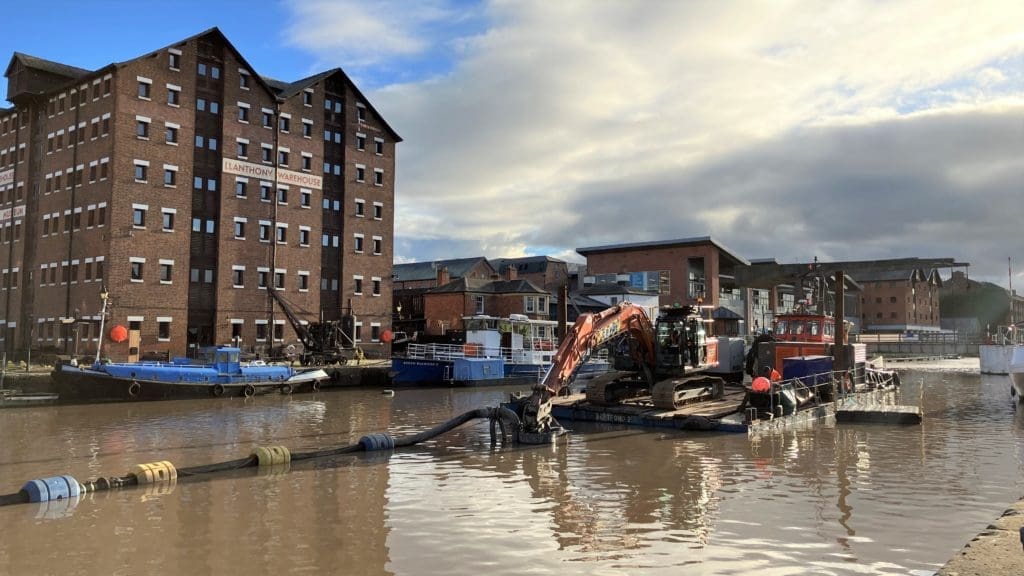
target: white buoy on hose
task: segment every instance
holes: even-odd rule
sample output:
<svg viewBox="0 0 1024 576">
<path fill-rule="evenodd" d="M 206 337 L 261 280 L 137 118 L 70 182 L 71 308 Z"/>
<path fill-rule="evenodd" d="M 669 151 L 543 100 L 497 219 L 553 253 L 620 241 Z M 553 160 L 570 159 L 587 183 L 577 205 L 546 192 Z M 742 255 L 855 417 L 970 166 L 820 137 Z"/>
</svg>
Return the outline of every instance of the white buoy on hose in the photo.
<svg viewBox="0 0 1024 576">
<path fill-rule="evenodd" d="M 382 395 L 387 396 L 394 396 L 395 394 L 394 390 L 388 389 L 386 389 L 382 391 Z"/>
</svg>

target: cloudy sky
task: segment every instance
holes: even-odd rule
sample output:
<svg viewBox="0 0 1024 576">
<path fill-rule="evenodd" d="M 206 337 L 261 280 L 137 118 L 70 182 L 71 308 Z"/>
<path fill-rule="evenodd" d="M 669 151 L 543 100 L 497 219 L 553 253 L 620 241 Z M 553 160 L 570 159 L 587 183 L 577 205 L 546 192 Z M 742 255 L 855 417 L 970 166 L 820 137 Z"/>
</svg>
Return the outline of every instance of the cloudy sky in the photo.
<svg viewBox="0 0 1024 576">
<path fill-rule="evenodd" d="M 504 257 L 544 254 L 580 261 L 575 247 L 710 235 L 743 257 L 795 261 L 947 256 L 971 263 L 970 276 L 1007 283 L 1008 258 L 1014 259 L 1014 286 L 1024 289 L 1024 2 L 868 2 L 500 1 L 293 1 L 254 7 L 248 3 L 201 4 L 167 15 L 164 29 L 140 31 L 95 55 L 50 38 L 37 42 L 30 26 L 7 47 L 86 67 L 133 56 L 218 24 L 261 73 L 287 80 L 336 65 L 346 69 L 405 140 L 398 148 L 396 258 L 398 262 L 472 256 Z M 96 18 L 69 2 L 70 18 Z M 123 3 L 126 21 L 139 4 Z"/>
</svg>

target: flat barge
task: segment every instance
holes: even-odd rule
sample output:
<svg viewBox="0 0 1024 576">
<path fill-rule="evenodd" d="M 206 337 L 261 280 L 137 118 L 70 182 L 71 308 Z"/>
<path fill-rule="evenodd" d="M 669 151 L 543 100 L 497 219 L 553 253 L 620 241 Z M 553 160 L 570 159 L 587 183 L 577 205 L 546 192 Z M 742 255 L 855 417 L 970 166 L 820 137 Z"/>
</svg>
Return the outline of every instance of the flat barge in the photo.
<svg viewBox="0 0 1024 576">
<path fill-rule="evenodd" d="M 581 393 L 560 397 L 552 401 L 552 415 L 561 422 L 580 421 L 622 425 L 642 428 L 728 432 L 753 434 L 784 429 L 795 424 L 835 416 L 837 412 L 837 403 L 830 402 L 808 407 L 791 414 L 779 417 L 748 420 L 742 410 L 746 393 L 743 389 L 727 388 L 722 398 L 685 405 L 675 410 L 667 410 L 654 407 L 647 398 L 625 401 L 617 405 L 599 406 L 587 403 L 585 394 Z"/>
<path fill-rule="evenodd" d="M 701 400 L 670 410 L 655 407 L 648 396 L 628 400 L 612 405 L 596 405 L 588 402 L 585 393 L 577 393 L 553 399 L 551 414 L 561 422 L 579 421 L 621 425 L 641 428 L 729 432 L 755 434 L 782 430 L 797 424 L 833 417 L 838 422 L 868 422 L 892 424 L 919 424 L 923 418 L 917 406 L 901 406 L 893 403 L 894 389 L 875 389 L 861 384 L 858 391 L 842 395 L 834 401 L 813 402 L 777 416 L 762 414 L 751 419 L 752 412 L 747 410 L 748 390 L 738 387 L 727 387 L 719 398 Z"/>
</svg>

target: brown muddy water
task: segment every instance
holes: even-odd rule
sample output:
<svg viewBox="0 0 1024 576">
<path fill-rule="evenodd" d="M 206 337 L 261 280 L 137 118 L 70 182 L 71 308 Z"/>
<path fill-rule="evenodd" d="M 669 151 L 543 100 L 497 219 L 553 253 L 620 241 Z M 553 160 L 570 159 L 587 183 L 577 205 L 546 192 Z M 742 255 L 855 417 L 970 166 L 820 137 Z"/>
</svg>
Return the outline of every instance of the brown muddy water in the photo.
<svg viewBox="0 0 1024 576">
<path fill-rule="evenodd" d="M 133 488 L 86 495 L 74 501 L 0 507 L 0 574 L 390 574 L 405 575 L 590 574 L 931 574 L 1023 493 L 1024 418 L 1010 402 L 1007 377 L 954 372 L 904 371 L 903 402 L 916 404 L 923 386 L 925 420 L 923 426 L 851 425 L 829 422 L 752 439 L 740 434 L 649 432 L 565 423 L 574 431 L 552 447 L 491 448 L 486 423 L 468 425 L 422 446 L 386 455 L 341 456 L 322 461 L 293 464 L 288 472 L 258 473 L 250 469 L 162 488 Z M 418 432 L 472 408 L 494 405 L 508 396 L 508 388 L 400 390 L 391 398 L 375 390 L 339 390 L 305 396 L 13 409 L 0 411 L 0 493 L 16 492 L 28 479 L 68 473 L 81 480 L 127 473 L 134 464 L 168 459 L 181 468 L 245 457 L 255 445 L 284 444 L 295 452 L 355 443 L 363 434 L 385 430 L 397 435 Z"/>
</svg>

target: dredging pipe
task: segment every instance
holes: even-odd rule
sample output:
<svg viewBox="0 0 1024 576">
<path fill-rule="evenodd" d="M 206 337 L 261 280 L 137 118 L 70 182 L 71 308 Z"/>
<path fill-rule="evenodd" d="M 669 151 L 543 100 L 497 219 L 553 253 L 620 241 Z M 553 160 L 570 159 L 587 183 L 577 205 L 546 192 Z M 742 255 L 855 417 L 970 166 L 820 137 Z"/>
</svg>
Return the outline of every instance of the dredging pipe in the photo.
<svg viewBox="0 0 1024 576">
<path fill-rule="evenodd" d="M 442 435 L 470 421 L 484 419 L 490 420 L 491 443 L 519 443 L 520 420 L 516 413 L 506 407 L 493 408 L 481 408 L 468 411 L 432 428 L 416 434 L 396 438 L 387 433 L 374 433 L 362 436 L 357 444 L 306 452 L 291 453 L 285 446 L 263 446 L 254 448 L 248 457 L 222 462 L 190 467 L 176 468 L 169 460 L 136 465 L 123 476 L 100 477 L 80 483 L 72 475 L 59 475 L 29 480 L 18 492 L 0 495 L 0 507 L 23 503 L 38 503 L 77 497 L 85 493 L 109 490 L 138 485 L 155 485 L 197 478 L 207 475 L 246 468 L 284 465 L 294 461 L 309 460 L 359 452 L 386 451 L 413 446 Z"/>
</svg>

